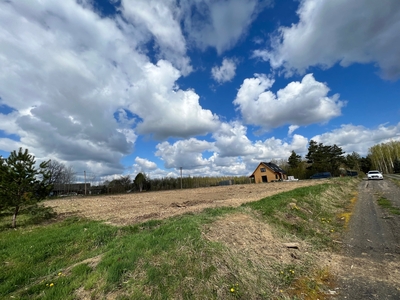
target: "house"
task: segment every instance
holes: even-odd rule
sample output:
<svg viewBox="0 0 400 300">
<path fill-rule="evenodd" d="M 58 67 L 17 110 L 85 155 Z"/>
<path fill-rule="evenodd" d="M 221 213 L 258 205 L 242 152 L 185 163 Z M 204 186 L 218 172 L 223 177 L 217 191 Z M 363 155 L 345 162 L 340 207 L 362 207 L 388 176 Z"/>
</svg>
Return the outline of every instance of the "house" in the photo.
<svg viewBox="0 0 400 300">
<path fill-rule="evenodd" d="M 278 166 L 273 163 L 261 162 L 257 167 L 253 173 L 248 177 L 253 178 L 254 178 L 254 183 L 260 183 L 267 182 L 280 181 L 287 180 L 287 175 L 285 171 Z"/>
</svg>

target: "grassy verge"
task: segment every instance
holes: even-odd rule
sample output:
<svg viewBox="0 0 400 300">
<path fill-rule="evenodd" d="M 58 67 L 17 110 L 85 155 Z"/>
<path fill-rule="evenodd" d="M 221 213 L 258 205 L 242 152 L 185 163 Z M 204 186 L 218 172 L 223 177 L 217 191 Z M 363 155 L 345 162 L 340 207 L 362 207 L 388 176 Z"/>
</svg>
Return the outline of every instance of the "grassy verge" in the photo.
<svg viewBox="0 0 400 300">
<path fill-rule="evenodd" d="M 392 214 L 396 215 L 400 215 L 400 209 L 397 207 L 395 207 L 393 206 L 391 201 L 383 197 L 380 197 L 377 201 L 379 205 L 388 211 Z"/>
<path fill-rule="evenodd" d="M 400 179 L 394 178 L 388 178 L 398 186 L 400 186 Z"/>
<path fill-rule="evenodd" d="M 223 208 L 207 209 L 199 214 L 188 214 L 164 220 L 156 220 L 132 226 L 116 227 L 93 221 L 74 218 L 43 225 L 33 225 L 27 221 L 15 230 L 3 228 L 0 234 L 0 298 L 6 299 L 228 299 L 324 299 L 326 290 L 332 280 L 329 269 L 318 264 L 318 253 L 325 250 L 331 251 L 335 246 L 334 240 L 340 239 L 345 223 L 340 216 L 349 205 L 358 181 L 354 179 L 337 179 L 321 185 L 298 189 L 234 208 Z M 297 244 L 294 248 L 284 246 L 288 242 Z"/>
</svg>

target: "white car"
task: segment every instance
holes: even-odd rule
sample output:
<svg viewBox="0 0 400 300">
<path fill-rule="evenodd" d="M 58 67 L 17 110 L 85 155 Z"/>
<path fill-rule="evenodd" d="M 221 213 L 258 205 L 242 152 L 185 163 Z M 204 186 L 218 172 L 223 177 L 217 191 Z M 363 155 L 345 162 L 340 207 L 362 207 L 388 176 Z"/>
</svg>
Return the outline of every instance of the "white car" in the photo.
<svg viewBox="0 0 400 300">
<path fill-rule="evenodd" d="M 374 170 L 373 171 L 369 171 L 367 174 L 368 180 L 375 179 L 379 180 L 383 180 L 383 176 L 380 171 Z"/>
</svg>

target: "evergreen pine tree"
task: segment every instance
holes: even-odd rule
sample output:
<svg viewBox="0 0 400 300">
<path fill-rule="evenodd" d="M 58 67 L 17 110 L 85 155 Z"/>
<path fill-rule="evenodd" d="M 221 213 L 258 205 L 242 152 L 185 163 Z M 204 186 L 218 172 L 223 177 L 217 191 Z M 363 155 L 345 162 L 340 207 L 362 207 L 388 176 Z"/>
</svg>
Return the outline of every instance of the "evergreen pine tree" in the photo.
<svg viewBox="0 0 400 300">
<path fill-rule="evenodd" d="M 16 218 L 21 207 L 34 204 L 43 199 L 47 196 L 51 188 L 49 181 L 50 175 L 47 169 L 49 162 L 41 162 L 39 170 L 35 168 L 35 157 L 28 153 L 28 148 L 23 152 L 21 147 L 18 152 L 14 150 L 7 159 L 0 158 L 0 202 L 2 206 L 12 208 L 14 212 L 13 211 L 12 227 L 16 228 Z"/>
</svg>

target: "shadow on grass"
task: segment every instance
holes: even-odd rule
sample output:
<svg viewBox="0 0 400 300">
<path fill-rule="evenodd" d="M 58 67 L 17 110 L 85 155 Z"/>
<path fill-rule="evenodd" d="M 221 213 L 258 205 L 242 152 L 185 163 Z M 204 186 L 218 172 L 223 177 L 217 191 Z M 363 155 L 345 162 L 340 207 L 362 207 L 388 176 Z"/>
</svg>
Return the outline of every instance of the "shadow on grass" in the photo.
<svg viewBox="0 0 400 300">
<path fill-rule="evenodd" d="M 41 224 L 46 223 L 55 218 L 57 214 L 55 213 L 53 209 L 49 207 L 45 207 L 39 204 L 22 208 L 17 216 L 17 228 L 24 228 L 28 226 L 37 225 Z M 11 225 L 12 223 L 13 213 L 12 209 L 7 209 L 0 212 L 0 231 L 9 230 L 7 229 L 12 229 Z"/>
</svg>

